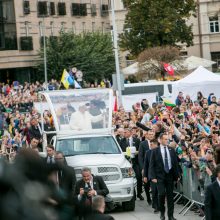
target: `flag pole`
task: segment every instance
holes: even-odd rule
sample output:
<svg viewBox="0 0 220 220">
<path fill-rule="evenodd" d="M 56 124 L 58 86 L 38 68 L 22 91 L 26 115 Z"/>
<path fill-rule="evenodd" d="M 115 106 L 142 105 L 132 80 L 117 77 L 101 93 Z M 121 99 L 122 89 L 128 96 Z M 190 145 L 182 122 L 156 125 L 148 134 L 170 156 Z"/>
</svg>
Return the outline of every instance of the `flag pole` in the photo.
<svg viewBox="0 0 220 220">
<path fill-rule="evenodd" d="M 114 46 L 115 58 L 116 74 L 117 82 L 118 98 L 118 102 L 120 107 L 122 104 L 122 95 L 121 82 L 120 71 L 119 62 L 118 45 L 118 36 L 116 23 L 115 18 L 115 13 L 114 0 L 111 0 L 111 6 L 112 18 L 113 34 L 113 40 Z"/>
<path fill-rule="evenodd" d="M 45 19 L 43 16 L 43 41 L 44 55 L 44 72 L 45 78 L 46 90 L 48 90 L 48 84 L 47 69 L 47 56 L 46 52 L 47 54 L 46 49 L 46 39 L 45 34 L 46 30 L 44 29 L 46 29 L 45 24 Z"/>
</svg>

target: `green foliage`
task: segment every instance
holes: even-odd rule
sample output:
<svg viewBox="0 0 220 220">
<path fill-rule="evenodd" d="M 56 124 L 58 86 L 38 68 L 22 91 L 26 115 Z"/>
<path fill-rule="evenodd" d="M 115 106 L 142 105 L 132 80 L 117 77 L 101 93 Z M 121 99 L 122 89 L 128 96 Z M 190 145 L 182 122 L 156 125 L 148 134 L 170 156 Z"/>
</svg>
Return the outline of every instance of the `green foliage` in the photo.
<svg viewBox="0 0 220 220">
<path fill-rule="evenodd" d="M 192 26 L 188 26 L 186 23 L 188 18 L 194 13 L 196 9 L 196 5 L 195 0 L 123 0 L 124 4 L 128 10 L 126 17 L 124 29 L 125 29 L 124 33 L 120 35 L 120 46 L 125 49 L 130 51 L 133 55 L 137 55 L 141 52 L 147 48 L 158 46 L 162 46 L 167 45 L 174 46 L 178 43 L 186 43 L 188 47 L 193 44 Z"/>
<path fill-rule="evenodd" d="M 115 63 L 112 44 L 111 35 L 97 32 L 98 33 L 85 33 L 80 35 L 76 35 L 72 33 L 61 33 L 59 37 L 53 39 L 47 40 L 47 56 L 48 78 L 55 78 L 60 80 L 62 75 L 63 69 L 69 70 L 69 68 L 75 67 L 84 73 L 83 79 L 90 82 L 94 82 L 96 80 L 102 80 L 103 78 L 110 79 L 112 74 L 115 70 Z M 43 54 L 43 48 L 41 48 L 40 55 L 42 60 L 38 67 L 39 71 L 39 76 L 42 76 L 44 71 Z"/>
</svg>

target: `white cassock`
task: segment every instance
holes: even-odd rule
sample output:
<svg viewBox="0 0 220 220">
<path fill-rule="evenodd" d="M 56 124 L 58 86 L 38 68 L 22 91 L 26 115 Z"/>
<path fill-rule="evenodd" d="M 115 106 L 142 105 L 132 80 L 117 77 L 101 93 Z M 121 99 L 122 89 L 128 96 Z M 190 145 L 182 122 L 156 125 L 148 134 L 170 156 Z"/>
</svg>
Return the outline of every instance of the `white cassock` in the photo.
<svg viewBox="0 0 220 220">
<path fill-rule="evenodd" d="M 71 129 L 76 130 L 87 130 L 92 129 L 92 122 L 94 122 L 95 123 L 100 121 L 104 119 L 103 118 L 102 115 L 94 116 L 93 116 L 87 111 L 86 111 L 83 113 L 79 111 L 72 113 L 70 120 L 69 126 L 70 124 Z"/>
</svg>

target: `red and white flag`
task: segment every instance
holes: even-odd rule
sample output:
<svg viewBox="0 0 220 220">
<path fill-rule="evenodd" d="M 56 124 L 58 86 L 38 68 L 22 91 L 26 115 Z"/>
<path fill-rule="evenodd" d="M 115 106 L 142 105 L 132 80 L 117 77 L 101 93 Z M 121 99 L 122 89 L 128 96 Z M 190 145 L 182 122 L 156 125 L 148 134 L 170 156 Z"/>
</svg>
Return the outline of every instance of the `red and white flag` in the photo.
<svg viewBox="0 0 220 220">
<path fill-rule="evenodd" d="M 169 75 L 173 76 L 174 75 L 174 71 L 173 67 L 169 64 L 168 63 L 164 63 L 163 66 L 165 70 Z"/>
<path fill-rule="evenodd" d="M 118 111 L 118 105 L 117 100 L 117 96 L 115 96 L 114 104 L 114 108 L 113 111 L 116 112 Z"/>
</svg>

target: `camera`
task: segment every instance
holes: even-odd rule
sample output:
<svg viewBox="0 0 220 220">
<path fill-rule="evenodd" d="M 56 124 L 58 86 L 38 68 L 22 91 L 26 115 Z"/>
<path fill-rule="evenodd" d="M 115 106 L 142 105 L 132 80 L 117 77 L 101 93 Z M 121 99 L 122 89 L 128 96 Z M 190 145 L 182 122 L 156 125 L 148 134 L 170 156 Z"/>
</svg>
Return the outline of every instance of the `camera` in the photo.
<svg viewBox="0 0 220 220">
<path fill-rule="evenodd" d="M 85 187 L 84 190 L 84 194 L 86 197 L 91 189 L 90 187 Z"/>
</svg>

